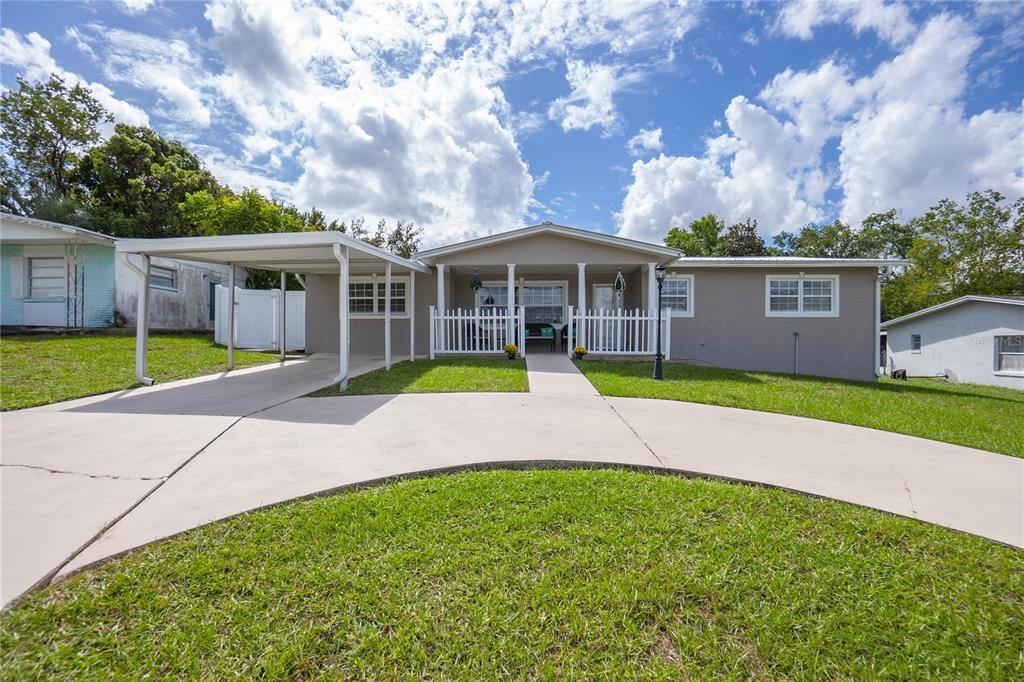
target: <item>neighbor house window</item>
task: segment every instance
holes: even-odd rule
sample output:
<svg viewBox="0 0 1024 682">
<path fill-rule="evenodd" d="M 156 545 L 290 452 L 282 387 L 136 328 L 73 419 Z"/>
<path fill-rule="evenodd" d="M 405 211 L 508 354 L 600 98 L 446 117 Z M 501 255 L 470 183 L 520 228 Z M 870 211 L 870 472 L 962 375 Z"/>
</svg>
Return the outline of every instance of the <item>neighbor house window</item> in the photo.
<svg viewBox="0 0 1024 682">
<path fill-rule="evenodd" d="M 61 257 L 50 257 L 36 258 L 28 258 L 29 292 L 29 298 L 60 298 L 66 296 L 65 271 L 65 259 Z"/>
<path fill-rule="evenodd" d="M 1018 374 L 1024 374 L 1024 335 L 995 336 L 996 347 L 995 370 L 998 372 Z"/>
<path fill-rule="evenodd" d="M 349 310 L 354 316 L 371 317 L 383 317 L 386 305 L 386 282 L 384 276 L 374 275 L 366 277 L 355 277 L 350 279 L 349 288 Z M 407 303 L 408 277 L 392 277 L 391 290 L 391 313 L 403 316 L 407 314 Z"/>
<path fill-rule="evenodd" d="M 662 308 L 671 308 L 673 317 L 685 317 L 693 315 L 693 275 L 670 275 L 663 281 L 662 290 Z"/>
<path fill-rule="evenodd" d="M 910 340 L 911 350 L 913 352 L 921 352 L 921 334 L 911 334 Z"/>
<path fill-rule="evenodd" d="M 838 299 L 839 277 L 832 275 L 823 276 L 819 275 L 811 276 L 789 275 L 782 276 L 770 275 L 766 278 L 766 316 L 793 317 L 838 317 Z"/>
<path fill-rule="evenodd" d="M 177 270 L 170 268 L 150 265 L 149 282 L 150 287 L 177 291 Z"/>
</svg>

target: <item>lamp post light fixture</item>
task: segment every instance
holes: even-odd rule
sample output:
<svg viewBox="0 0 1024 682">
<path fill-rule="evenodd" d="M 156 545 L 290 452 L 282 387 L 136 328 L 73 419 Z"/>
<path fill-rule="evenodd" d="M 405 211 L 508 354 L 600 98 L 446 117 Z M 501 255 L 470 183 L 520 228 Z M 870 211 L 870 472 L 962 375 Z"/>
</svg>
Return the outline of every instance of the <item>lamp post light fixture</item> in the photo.
<svg viewBox="0 0 1024 682">
<path fill-rule="evenodd" d="M 655 268 L 655 275 L 658 289 L 657 324 L 656 355 L 653 375 L 653 379 L 658 380 L 663 380 L 662 328 L 662 294 L 663 284 L 666 274 L 666 268 L 660 265 Z"/>
</svg>

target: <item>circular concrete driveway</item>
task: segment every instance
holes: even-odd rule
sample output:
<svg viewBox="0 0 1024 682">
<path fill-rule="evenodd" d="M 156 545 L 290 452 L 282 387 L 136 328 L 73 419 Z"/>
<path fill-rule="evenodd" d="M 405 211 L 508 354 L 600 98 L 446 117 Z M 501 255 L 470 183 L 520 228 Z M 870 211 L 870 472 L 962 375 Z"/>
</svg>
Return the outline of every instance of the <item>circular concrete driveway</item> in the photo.
<svg viewBox="0 0 1024 682">
<path fill-rule="evenodd" d="M 562 392 L 560 380 L 549 393 L 421 394 L 319 398 L 297 397 L 329 382 L 337 358 L 315 356 L 308 360 L 90 399 L 7 414 L 3 418 L 3 600 L 5 604 L 30 587 L 149 542 L 252 509 L 320 492 L 431 471 L 478 466 L 583 464 L 620 465 L 767 484 L 859 504 L 973 533 L 1012 545 L 1024 546 L 1024 460 L 917 438 L 803 418 L 680 402 L 602 397 L 590 392 Z M 377 361 L 368 360 L 359 367 L 372 370 Z"/>
</svg>

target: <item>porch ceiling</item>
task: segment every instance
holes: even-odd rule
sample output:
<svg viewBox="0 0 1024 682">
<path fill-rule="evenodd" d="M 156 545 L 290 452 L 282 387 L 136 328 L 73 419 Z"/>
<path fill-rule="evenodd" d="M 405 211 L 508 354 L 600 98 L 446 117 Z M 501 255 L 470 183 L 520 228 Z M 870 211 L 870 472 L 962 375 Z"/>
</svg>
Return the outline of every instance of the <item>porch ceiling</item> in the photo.
<svg viewBox="0 0 1024 682">
<path fill-rule="evenodd" d="M 244 267 L 312 274 L 330 274 L 339 272 L 339 264 L 334 254 L 334 245 L 349 246 L 350 272 L 354 274 L 380 272 L 389 261 L 398 272 L 430 272 L 422 264 L 397 256 L 337 232 L 303 232 L 245 235 L 157 239 L 130 239 L 117 241 L 117 251 L 213 263 L 227 264 L 232 263 Z"/>
</svg>

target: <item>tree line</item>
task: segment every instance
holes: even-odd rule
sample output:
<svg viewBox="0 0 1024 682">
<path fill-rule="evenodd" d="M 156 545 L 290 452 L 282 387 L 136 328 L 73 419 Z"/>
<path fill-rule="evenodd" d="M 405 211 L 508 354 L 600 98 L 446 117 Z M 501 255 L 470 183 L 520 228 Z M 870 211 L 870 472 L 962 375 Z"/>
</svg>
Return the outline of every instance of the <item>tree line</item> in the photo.
<svg viewBox="0 0 1024 682">
<path fill-rule="evenodd" d="M 769 245 L 758 233 L 757 221 L 751 219 L 728 226 L 711 212 L 695 220 L 686 228 L 671 228 L 665 238 L 665 243 L 689 256 L 791 256 L 833 258 L 895 258 L 909 260 L 909 265 L 891 274 L 883 286 L 882 311 L 886 320 L 967 294 L 992 295 L 1024 295 L 1024 197 L 1011 204 L 1001 193 L 991 190 L 969 193 L 963 205 L 951 199 L 942 199 L 921 216 L 903 221 L 897 209 L 868 215 L 857 229 L 839 220 L 824 224 L 809 224 L 794 232 L 784 230 L 775 235 Z"/>
<path fill-rule="evenodd" d="M 337 230 L 407 258 L 418 249 L 422 231 L 412 221 L 398 220 L 391 224 L 382 219 L 372 231 L 361 216 L 347 222 L 331 219 L 316 207 L 306 211 L 265 196 L 253 188 L 236 193 L 218 181 L 194 153 L 178 141 L 166 139 L 148 127 L 117 124 L 104 140 L 100 130 L 114 119 L 82 84 L 69 85 L 60 77 L 52 74 L 47 81 L 33 84 L 19 77 L 16 87 L 0 97 L 0 204 L 6 212 L 94 229 L 116 237 L 151 238 L 320 230 Z"/>
</svg>

